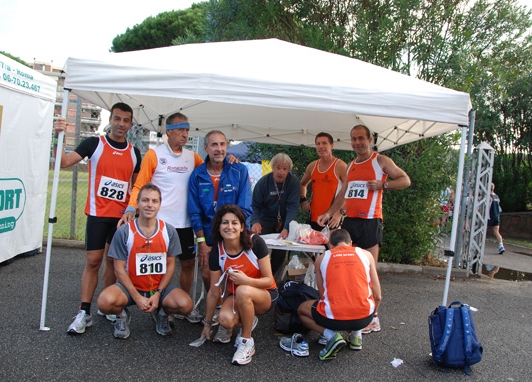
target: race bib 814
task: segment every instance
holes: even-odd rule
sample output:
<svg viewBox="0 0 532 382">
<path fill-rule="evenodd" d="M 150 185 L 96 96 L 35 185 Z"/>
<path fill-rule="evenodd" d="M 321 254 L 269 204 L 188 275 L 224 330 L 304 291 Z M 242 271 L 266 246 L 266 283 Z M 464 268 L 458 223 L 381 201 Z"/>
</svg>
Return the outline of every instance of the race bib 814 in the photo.
<svg viewBox="0 0 532 382">
<path fill-rule="evenodd" d="M 367 186 L 367 181 L 352 181 L 348 183 L 347 188 L 345 195 L 345 199 L 367 199 L 369 190 Z"/>
</svg>

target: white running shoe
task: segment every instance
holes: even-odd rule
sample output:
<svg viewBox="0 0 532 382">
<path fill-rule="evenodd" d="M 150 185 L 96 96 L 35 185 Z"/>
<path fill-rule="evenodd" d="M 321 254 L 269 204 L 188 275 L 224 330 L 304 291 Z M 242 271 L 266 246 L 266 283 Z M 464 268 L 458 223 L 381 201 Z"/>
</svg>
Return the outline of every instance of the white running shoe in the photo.
<svg viewBox="0 0 532 382">
<path fill-rule="evenodd" d="M 114 323 L 116 320 L 116 315 L 112 314 L 105 314 L 99 310 L 97 312 L 98 315 L 103 317 L 104 316 L 109 322 Z"/>
<path fill-rule="evenodd" d="M 368 334 L 372 332 L 377 332 L 381 331 L 380 321 L 378 315 L 377 317 L 373 317 L 373 318 L 370 324 L 364 329 L 362 331 L 363 334 Z"/>
<path fill-rule="evenodd" d="M 79 310 L 72 323 L 68 328 L 67 332 L 71 334 L 83 334 L 87 328 L 92 326 L 93 322 L 92 321 L 92 316 L 87 314 L 85 310 Z"/>
<path fill-rule="evenodd" d="M 187 319 L 187 321 L 194 324 L 197 323 L 201 322 L 202 317 L 199 312 L 195 307 L 190 313 L 186 315 L 178 314 L 174 314 L 174 317 L 181 320 Z"/>
<path fill-rule="evenodd" d="M 254 340 L 251 338 L 248 339 L 242 338 L 234 355 L 232 361 L 233 364 L 238 365 L 245 365 L 251 362 L 252 358 L 255 354 Z"/>
<path fill-rule="evenodd" d="M 293 355 L 303 357 L 309 356 L 309 344 L 305 339 L 302 334 L 296 333 L 290 337 L 282 337 L 279 344 L 282 349 L 289 352 Z"/>
<path fill-rule="evenodd" d="M 219 324 L 218 330 L 216 334 L 213 339 L 214 344 L 215 343 L 221 343 L 225 344 L 230 342 L 231 340 L 232 333 L 232 329 L 230 330 L 220 325 Z"/>
<path fill-rule="evenodd" d="M 128 310 L 125 306 L 124 310 L 125 312 L 125 316 L 119 315 L 118 315 L 116 320 L 114 324 L 115 329 L 114 332 L 114 337 L 120 339 L 125 339 L 129 337 L 130 333 L 130 328 L 129 328 L 131 320 L 131 315 Z"/>
<path fill-rule="evenodd" d="M 237 348 L 240 342 L 242 333 L 242 328 L 240 325 L 239 331 L 235 340 L 234 347 Z M 252 331 L 254 330 L 258 323 L 258 319 L 255 315 L 253 320 L 251 332 Z"/>
<path fill-rule="evenodd" d="M 164 336 L 168 336 L 172 334 L 172 330 L 169 323 L 169 316 L 165 314 L 164 316 L 160 315 L 159 310 L 156 310 L 152 312 L 152 318 L 154 319 L 156 327 L 156 331 L 159 335 Z"/>
</svg>

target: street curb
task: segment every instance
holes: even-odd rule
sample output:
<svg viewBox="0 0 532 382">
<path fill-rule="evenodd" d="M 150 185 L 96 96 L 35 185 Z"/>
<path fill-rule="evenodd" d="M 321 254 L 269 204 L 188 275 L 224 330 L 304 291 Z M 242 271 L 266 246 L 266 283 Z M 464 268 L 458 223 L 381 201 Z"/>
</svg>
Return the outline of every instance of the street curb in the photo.
<svg viewBox="0 0 532 382">
<path fill-rule="evenodd" d="M 423 274 L 429 276 L 446 276 L 447 272 L 447 267 L 422 266 L 410 265 L 390 263 L 378 263 L 377 268 L 378 272 L 387 273 L 396 273 Z M 469 278 L 469 274 L 468 270 L 457 268 L 453 268 L 451 271 L 451 276 L 461 278 Z"/>
<path fill-rule="evenodd" d="M 414 274 L 423 274 L 429 276 L 446 276 L 447 268 L 445 267 L 423 266 L 410 265 L 390 263 L 379 263 L 377 265 L 378 272 L 387 273 L 394 273 L 399 274 L 403 273 Z M 54 238 L 52 242 L 52 246 L 80 249 L 85 249 L 85 243 L 82 241 L 63 239 L 58 239 Z M 453 268 L 451 272 L 451 277 L 468 278 L 469 276 L 468 271 L 464 269 Z M 43 237 L 43 247 L 47 246 L 47 239 Z"/>
<path fill-rule="evenodd" d="M 85 249 L 85 242 L 83 241 L 71 240 L 65 239 L 61 239 L 53 238 L 52 242 L 52 246 L 62 247 L 66 248 Z M 48 242 L 47 238 L 43 238 L 43 247 L 46 247 Z"/>
</svg>

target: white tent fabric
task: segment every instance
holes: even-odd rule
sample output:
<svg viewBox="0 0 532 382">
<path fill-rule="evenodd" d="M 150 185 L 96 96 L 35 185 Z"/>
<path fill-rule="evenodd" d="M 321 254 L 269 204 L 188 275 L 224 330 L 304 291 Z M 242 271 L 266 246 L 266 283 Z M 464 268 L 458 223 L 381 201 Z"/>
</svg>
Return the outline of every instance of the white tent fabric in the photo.
<svg viewBox="0 0 532 382">
<path fill-rule="evenodd" d="M 468 123 L 468 113 L 471 107 L 468 94 L 452 90 L 354 59 L 274 39 L 181 45 L 157 49 L 111 54 L 97 58 L 69 58 L 65 64 L 66 78 L 64 87 L 107 110 L 116 102 L 122 101 L 133 107 L 136 123 L 153 130 L 164 131 L 159 120 L 179 110 L 188 116 L 191 124 L 190 136 L 203 136 L 209 131 L 215 129 L 223 131 L 230 140 L 280 144 L 313 146 L 315 134 L 322 131 L 329 132 L 335 139 L 335 149 L 351 150 L 349 131 L 355 124 L 364 124 L 378 134 L 377 145 L 380 151 L 399 145 L 448 132 Z"/>
<path fill-rule="evenodd" d="M 5 56 L 0 53 L 0 153 L 0 224 L 0 262 L 10 259 L 19 254 L 42 248 L 43 226 L 46 204 L 52 123 L 57 84 L 54 80 Z"/>
</svg>

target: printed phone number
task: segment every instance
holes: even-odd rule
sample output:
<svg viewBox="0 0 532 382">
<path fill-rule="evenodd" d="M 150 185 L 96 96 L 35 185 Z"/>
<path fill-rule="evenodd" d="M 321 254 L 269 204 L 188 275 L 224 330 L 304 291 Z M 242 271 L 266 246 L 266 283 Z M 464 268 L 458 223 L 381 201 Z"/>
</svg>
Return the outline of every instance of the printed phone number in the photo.
<svg viewBox="0 0 532 382">
<path fill-rule="evenodd" d="M 24 88 L 29 89 L 36 92 L 40 92 L 40 86 L 34 84 L 30 84 L 29 82 L 25 80 L 21 80 L 18 78 L 5 73 L 3 73 L 3 80 L 7 82 L 11 83 Z"/>
</svg>

